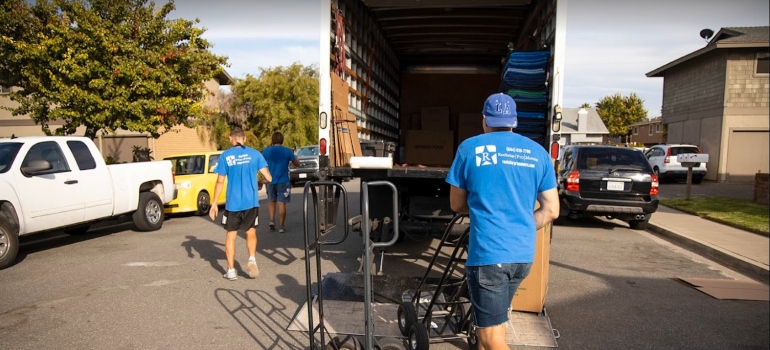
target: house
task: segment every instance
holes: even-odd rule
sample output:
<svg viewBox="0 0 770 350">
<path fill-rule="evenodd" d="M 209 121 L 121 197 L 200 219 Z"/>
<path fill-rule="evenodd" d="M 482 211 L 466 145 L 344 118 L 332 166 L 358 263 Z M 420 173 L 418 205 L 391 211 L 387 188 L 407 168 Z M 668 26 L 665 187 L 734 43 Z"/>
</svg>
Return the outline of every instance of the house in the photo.
<svg viewBox="0 0 770 350">
<path fill-rule="evenodd" d="M 667 144 L 683 143 L 697 145 L 709 156 L 707 179 L 725 182 L 753 181 L 757 172 L 767 173 L 770 156 L 770 67 L 768 63 L 770 43 L 769 37 L 770 26 L 758 27 L 732 27 L 720 29 L 708 42 L 706 46 L 647 73 L 647 77 L 664 77 L 663 92 L 662 121 L 667 130 Z M 710 32 L 703 30 L 707 38 Z"/>
<path fill-rule="evenodd" d="M 560 146 L 577 144 L 590 145 L 594 144 L 597 145 L 603 144 L 604 137 L 609 135 L 609 131 L 594 108 L 563 108 L 562 112 L 561 133 Z"/>
<path fill-rule="evenodd" d="M 661 116 L 655 118 L 635 123 L 629 125 L 630 137 L 630 143 L 644 145 L 644 147 L 649 147 L 653 145 L 662 144 L 666 144 L 666 136 L 665 129 L 663 125 Z"/>
<path fill-rule="evenodd" d="M 155 159 L 161 159 L 169 154 L 217 150 L 217 144 L 210 140 L 208 132 L 201 127 L 190 128 L 182 125 L 177 125 L 156 139 L 146 133 L 133 132 L 120 129 L 113 134 L 100 134 L 98 138 L 94 140 L 105 158 L 109 157 L 118 162 L 131 162 L 133 157 L 133 147 L 147 148 L 152 152 L 151 156 Z M 0 108 L 0 137 L 21 136 L 45 136 L 40 126 L 36 124 L 31 118 L 24 116 L 12 116 L 11 112 Z M 223 69 L 216 77 L 204 83 L 205 88 L 210 92 L 203 102 L 204 106 L 213 109 L 219 109 L 218 100 L 221 86 L 231 85 L 234 79 Z M 0 106 L 13 106 L 14 102 L 7 98 L 10 89 L 0 87 Z M 57 120 L 48 123 L 53 129 L 65 123 Z M 76 136 L 85 134 L 85 127 L 77 129 Z"/>
</svg>

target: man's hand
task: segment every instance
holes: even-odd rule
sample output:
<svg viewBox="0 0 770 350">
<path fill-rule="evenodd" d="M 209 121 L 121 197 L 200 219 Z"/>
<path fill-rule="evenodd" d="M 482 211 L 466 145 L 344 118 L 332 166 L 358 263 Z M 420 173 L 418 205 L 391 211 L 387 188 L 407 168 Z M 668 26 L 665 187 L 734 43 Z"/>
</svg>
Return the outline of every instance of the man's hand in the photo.
<svg viewBox="0 0 770 350">
<path fill-rule="evenodd" d="M 218 207 L 215 202 L 213 205 L 212 203 L 209 213 L 210 218 L 214 221 L 216 218 L 218 214 Z"/>
</svg>

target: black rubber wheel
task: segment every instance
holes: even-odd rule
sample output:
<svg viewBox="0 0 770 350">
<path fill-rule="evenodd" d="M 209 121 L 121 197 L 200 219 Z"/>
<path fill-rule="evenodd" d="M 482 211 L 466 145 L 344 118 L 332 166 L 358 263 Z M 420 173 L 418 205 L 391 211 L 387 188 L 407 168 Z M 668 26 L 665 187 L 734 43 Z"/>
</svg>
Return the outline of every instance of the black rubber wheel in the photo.
<svg viewBox="0 0 770 350">
<path fill-rule="evenodd" d="M 87 233 L 90 228 L 90 225 L 83 225 L 85 226 L 81 226 L 70 228 L 64 230 L 62 231 L 70 235 L 82 235 Z"/>
<path fill-rule="evenodd" d="M 631 229 L 638 230 L 645 230 L 648 226 L 649 219 L 644 219 L 646 220 L 635 220 L 629 221 L 629 225 Z"/>
<path fill-rule="evenodd" d="M 349 350 L 361 350 L 363 347 L 358 339 L 350 335 L 341 335 L 333 338 L 326 344 L 325 350 L 338 350 L 342 349 Z"/>
<path fill-rule="evenodd" d="M 429 338 L 428 331 L 426 327 L 423 323 L 415 323 L 411 326 L 408 337 L 408 349 L 413 350 L 429 350 Z"/>
<path fill-rule="evenodd" d="M 399 306 L 397 311 L 398 319 L 398 324 L 400 332 L 404 336 L 408 336 L 411 325 L 417 322 L 417 315 L 414 306 L 411 302 L 402 302 Z"/>
<path fill-rule="evenodd" d="M 701 177 L 693 177 L 692 180 L 692 184 L 700 184 L 702 182 L 703 178 Z"/>
<path fill-rule="evenodd" d="M 18 235 L 16 231 L 10 223 L 4 220 L 0 220 L 0 269 L 8 267 L 15 261 L 19 248 Z"/>
<path fill-rule="evenodd" d="M 209 194 L 205 190 L 198 193 L 196 202 L 197 204 L 197 210 L 195 214 L 199 216 L 208 215 L 210 208 L 210 203 L 211 203 Z"/>
<path fill-rule="evenodd" d="M 158 196 L 152 192 L 141 192 L 139 196 L 139 203 L 137 209 L 133 214 L 132 217 L 134 224 L 139 231 L 154 231 L 160 229 L 162 226 L 164 218 L 164 211 L 163 204 Z"/>
<path fill-rule="evenodd" d="M 404 342 L 402 339 L 392 338 L 380 338 L 382 339 L 376 340 L 375 349 L 380 350 L 404 350 L 405 348 Z"/>
</svg>

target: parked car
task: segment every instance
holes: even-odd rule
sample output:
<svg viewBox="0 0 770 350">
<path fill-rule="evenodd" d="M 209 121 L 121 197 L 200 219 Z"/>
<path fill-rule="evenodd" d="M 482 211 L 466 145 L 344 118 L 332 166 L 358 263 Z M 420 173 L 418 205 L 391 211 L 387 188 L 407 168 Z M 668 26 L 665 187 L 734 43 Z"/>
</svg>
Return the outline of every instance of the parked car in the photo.
<svg viewBox="0 0 770 350">
<path fill-rule="evenodd" d="M 295 186 L 298 182 L 313 181 L 318 180 L 319 160 L 319 145 L 313 145 L 311 146 L 305 146 L 300 148 L 296 151 L 296 155 L 300 163 L 298 167 L 290 163 L 289 168 L 289 175 L 292 186 Z"/>
<path fill-rule="evenodd" d="M 167 213 L 178 213 L 193 212 L 200 216 L 208 214 L 218 175 L 213 172 L 222 151 L 206 152 L 191 153 L 167 156 L 163 158 L 172 162 L 176 180 L 177 198 L 165 205 L 163 210 Z M 224 204 L 226 200 L 226 193 L 227 180 L 225 180 L 223 189 L 217 201 L 218 206 Z"/>
<path fill-rule="evenodd" d="M 560 219 L 556 223 L 563 223 L 566 218 L 578 218 L 584 216 L 601 216 L 626 221 L 632 229 L 640 230 L 645 229 L 652 214 L 658 209 L 658 178 L 642 153 L 635 149 L 609 146 L 593 146 L 571 145 L 565 147 L 557 168 L 558 189 L 561 207 Z"/>
<path fill-rule="evenodd" d="M 141 231 L 153 231 L 161 228 L 164 220 L 163 205 L 174 199 L 175 193 L 173 174 L 170 161 L 154 161 L 108 165 L 92 140 L 85 137 L 48 137 L 0 138 L 0 268 L 8 267 L 14 261 L 19 249 L 18 236 L 59 229 L 70 234 L 86 233 L 93 222 L 126 214 L 130 214 L 137 229 Z"/>
<path fill-rule="evenodd" d="M 660 181 L 682 179 L 686 179 L 688 168 L 683 166 L 677 160 L 677 155 L 687 153 L 702 153 L 699 147 L 694 145 L 676 144 L 670 145 L 656 145 L 647 150 L 645 154 L 654 171 L 658 176 Z M 692 170 L 692 184 L 700 184 L 707 173 L 706 163 L 696 163 Z"/>
</svg>

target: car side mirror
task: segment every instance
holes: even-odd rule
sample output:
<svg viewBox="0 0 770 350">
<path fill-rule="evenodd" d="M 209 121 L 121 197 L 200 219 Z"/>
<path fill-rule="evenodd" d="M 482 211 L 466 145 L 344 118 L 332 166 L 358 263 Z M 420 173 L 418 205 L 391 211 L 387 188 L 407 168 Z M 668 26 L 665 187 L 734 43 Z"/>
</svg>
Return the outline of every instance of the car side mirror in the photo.
<svg viewBox="0 0 770 350">
<path fill-rule="evenodd" d="M 21 167 L 21 171 L 24 176 L 29 177 L 36 175 L 41 172 L 47 171 L 52 169 L 51 163 L 45 160 L 33 160 L 35 161 L 30 161 L 26 167 Z"/>
</svg>

